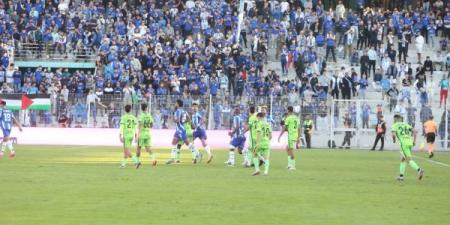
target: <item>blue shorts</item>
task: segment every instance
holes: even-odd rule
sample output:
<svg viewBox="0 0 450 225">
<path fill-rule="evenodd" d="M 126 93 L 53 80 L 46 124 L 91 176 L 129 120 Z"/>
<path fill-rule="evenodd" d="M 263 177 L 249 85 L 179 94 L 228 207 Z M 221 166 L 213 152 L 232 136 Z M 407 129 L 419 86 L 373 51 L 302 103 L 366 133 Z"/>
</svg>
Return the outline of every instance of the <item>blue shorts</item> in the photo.
<svg viewBox="0 0 450 225">
<path fill-rule="evenodd" d="M 174 139 L 175 138 L 179 141 L 181 140 L 185 142 L 187 141 L 187 137 L 186 130 L 177 130 L 174 135 Z"/>
<path fill-rule="evenodd" d="M 233 137 L 230 143 L 233 146 L 240 149 L 243 149 L 245 144 L 246 139 L 245 136 L 239 136 L 237 137 Z"/>
<path fill-rule="evenodd" d="M 198 138 L 202 140 L 206 140 L 207 138 L 207 136 L 205 130 L 206 129 L 198 128 L 193 132 L 193 139 L 194 141 L 197 137 Z"/>
<path fill-rule="evenodd" d="M 3 137 L 9 137 L 11 132 L 11 130 L 6 129 L 2 129 L 3 135 Z"/>
</svg>

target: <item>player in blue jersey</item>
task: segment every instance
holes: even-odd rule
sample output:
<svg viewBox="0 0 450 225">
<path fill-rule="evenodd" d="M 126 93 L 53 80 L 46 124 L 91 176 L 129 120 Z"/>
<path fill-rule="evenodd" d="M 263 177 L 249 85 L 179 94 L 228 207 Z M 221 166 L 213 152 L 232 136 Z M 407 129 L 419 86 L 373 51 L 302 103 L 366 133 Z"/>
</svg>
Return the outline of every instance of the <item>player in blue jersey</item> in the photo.
<svg viewBox="0 0 450 225">
<path fill-rule="evenodd" d="M 232 130 L 229 133 L 231 139 L 228 159 L 225 163 L 230 166 L 234 166 L 235 164 L 235 150 L 237 147 L 239 154 L 242 154 L 242 150 L 244 149 L 245 142 L 246 140 L 244 130 L 245 128 L 243 119 L 241 118 L 239 106 L 234 111 Z"/>
<path fill-rule="evenodd" d="M 192 117 L 192 128 L 194 129 L 193 134 L 193 143 L 198 138 L 201 142 L 208 156 L 207 164 L 208 163 L 212 162 L 213 156 L 211 150 L 207 143 L 207 137 L 204 124 L 204 118 L 203 114 L 199 111 L 198 107 L 198 103 L 194 102 L 192 105 L 193 114 Z"/>
<path fill-rule="evenodd" d="M 22 129 L 19 122 L 15 119 L 14 115 L 11 110 L 7 109 L 6 108 L 6 103 L 4 100 L 0 100 L 0 127 L 3 133 L 3 137 L 2 142 L 0 153 L 0 158 L 3 157 L 5 149 L 6 149 L 7 147 L 10 152 L 10 158 L 12 158 L 15 156 L 15 152 L 13 148 L 12 142 L 10 139 L 10 135 L 13 125 L 13 124 L 17 126 L 20 132 Z"/>
<path fill-rule="evenodd" d="M 181 141 L 188 146 L 192 153 L 192 159 L 194 164 L 195 164 L 199 161 L 200 157 L 200 155 L 198 151 L 195 147 L 193 143 L 190 143 L 187 137 L 187 131 L 186 133 L 185 123 L 187 123 L 187 119 L 188 115 L 186 111 L 182 108 L 183 106 L 183 102 L 182 100 L 178 100 L 176 101 L 175 110 L 174 121 L 176 125 L 176 130 L 174 136 L 173 135 L 172 146 L 171 157 L 167 164 L 171 164 L 175 162 L 176 162 L 177 154 L 178 151 L 177 146 L 178 142 Z"/>
</svg>

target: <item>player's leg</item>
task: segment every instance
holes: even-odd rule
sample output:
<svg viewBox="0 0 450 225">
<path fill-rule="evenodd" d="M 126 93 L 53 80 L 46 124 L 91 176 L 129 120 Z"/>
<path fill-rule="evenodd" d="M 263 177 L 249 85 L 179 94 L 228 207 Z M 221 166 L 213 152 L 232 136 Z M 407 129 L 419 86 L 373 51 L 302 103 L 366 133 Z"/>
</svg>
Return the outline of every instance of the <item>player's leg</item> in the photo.
<svg viewBox="0 0 450 225">
<path fill-rule="evenodd" d="M 208 156 L 208 158 L 207 162 L 208 164 L 212 161 L 213 157 L 211 150 L 206 140 L 206 134 L 204 137 L 200 139 L 202 143 L 202 145 L 204 148 Z"/>
<path fill-rule="evenodd" d="M 156 154 L 152 149 L 149 143 L 146 147 L 145 146 L 147 152 L 148 152 L 150 160 L 151 161 L 153 166 L 156 166 L 157 162 L 156 158 Z"/>
<path fill-rule="evenodd" d="M 258 153 L 255 151 L 253 151 L 253 158 L 252 160 L 254 165 L 255 171 L 252 175 L 254 176 L 259 175 L 260 175 L 260 171 L 259 158 L 260 160 Z"/>
<path fill-rule="evenodd" d="M 417 171 L 418 175 L 418 179 L 421 180 L 423 176 L 424 171 L 423 171 L 417 163 L 413 160 L 412 161 L 412 156 L 411 152 L 412 148 L 412 145 L 403 145 L 403 146 L 402 150 L 404 155 L 406 159 L 406 161 L 410 166 L 412 168 L 416 171 Z"/>
<path fill-rule="evenodd" d="M 295 141 L 293 140 L 288 140 L 287 152 L 288 156 L 288 167 L 286 167 L 290 170 L 295 170 L 296 168 L 296 164 L 294 155 L 294 151 Z"/>
<path fill-rule="evenodd" d="M 191 152 L 192 156 L 192 162 L 195 164 L 200 162 L 201 160 L 201 155 L 196 148 L 194 142 L 194 140 L 190 141 L 185 134 L 183 138 L 184 143 L 188 146 Z"/>
<path fill-rule="evenodd" d="M 179 132 L 175 132 L 175 133 L 172 140 L 172 147 L 170 159 L 165 163 L 167 164 L 171 164 L 175 162 L 176 160 L 178 148 L 177 146 L 179 141 Z"/>
<path fill-rule="evenodd" d="M 434 133 L 431 133 L 427 134 L 427 148 L 429 156 L 429 158 L 432 158 L 434 155 L 434 149 L 435 135 Z"/>
<path fill-rule="evenodd" d="M 224 163 L 230 166 L 234 166 L 235 162 L 235 148 L 236 144 L 234 142 L 234 137 L 233 140 L 230 142 L 228 156 L 228 160 Z"/>
<path fill-rule="evenodd" d="M 123 168 L 126 167 L 126 166 L 128 162 L 128 158 L 132 158 L 132 155 L 130 150 L 132 145 L 132 139 L 134 138 L 128 136 L 124 136 L 123 141 L 123 159 L 121 163 L 121 167 Z"/>
<path fill-rule="evenodd" d="M 270 162 L 270 149 L 265 149 L 261 154 L 262 157 L 264 161 L 264 175 L 266 175 L 267 176 L 269 172 Z"/>
<path fill-rule="evenodd" d="M 9 153 L 9 157 L 11 158 L 15 157 L 15 152 L 13 148 L 12 139 L 11 141 L 10 136 L 11 130 L 3 130 L 3 139 L 1 151 L 0 156 L 3 156 L 6 149 L 8 149 Z"/>
<path fill-rule="evenodd" d="M 397 180 L 402 181 L 404 180 L 404 178 L 406 167 L 406 161 L 405 163 L 406 159 L 405 156 L 402 154 L 400 161 L 399 174 L 399 178 L 398 176 Z"/>
</svg>

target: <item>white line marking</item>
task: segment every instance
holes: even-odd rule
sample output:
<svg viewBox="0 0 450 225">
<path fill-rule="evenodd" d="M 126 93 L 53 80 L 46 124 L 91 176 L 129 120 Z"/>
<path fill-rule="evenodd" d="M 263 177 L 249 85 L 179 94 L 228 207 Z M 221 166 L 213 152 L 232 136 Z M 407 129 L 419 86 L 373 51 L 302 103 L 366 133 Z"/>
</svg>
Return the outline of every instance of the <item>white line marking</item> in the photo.
<svg viewBox="0 0 450 225">
<path fill-rule="evenodd" d="M 448 167 L 450 167 L 450 165 L 448 164 L 437 161 L 431 160 L 431 159 L 419 156 L 415 156 L 415 157 L 423 159 L 428 161 L 428 162 L 443 166 Z"/>
</svg>

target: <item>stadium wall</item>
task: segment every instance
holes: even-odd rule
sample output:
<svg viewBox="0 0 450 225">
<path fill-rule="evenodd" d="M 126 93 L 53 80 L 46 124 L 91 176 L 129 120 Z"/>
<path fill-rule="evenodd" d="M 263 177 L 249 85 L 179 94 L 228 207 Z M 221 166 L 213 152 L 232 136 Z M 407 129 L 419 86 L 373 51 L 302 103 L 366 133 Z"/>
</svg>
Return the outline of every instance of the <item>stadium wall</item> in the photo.
<svg viewBox="0 0 450 225">
<path fill-rule="evenodd" d="M 119 129 L 83 128 L 24 128 L 23 132 L 19 132 L 18 130 L 13 130 L 11 137 L 16 137 L 19 145 L 23 144 L 26 145 L 81 145 L 104 146 L 120 146 L 122 145 L 119 139 Z M 228 130 L 207 130 L 208 142 L 211 148 L 219 149 L 228 149 L 230 140 L 228 134 Z M 159 148 L 166 148 L 171 147 L 171 143 L 174 132 L 174 129 L 154 129 L 152 132 L 152 146 Z M 279 144 L 277 140 L 279 133 L 274 131 L 272 145 L 274 149 L 282 149 L 286 144 L 286 136 Z M 201 143 L 197 140 L 196 144 L 199 148 Z"/>
</svg>

